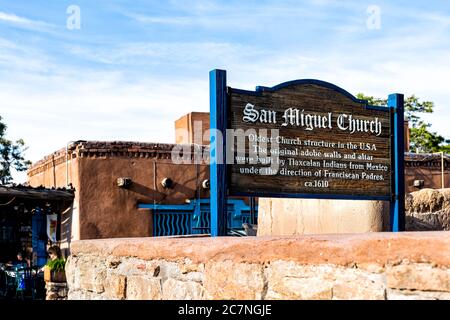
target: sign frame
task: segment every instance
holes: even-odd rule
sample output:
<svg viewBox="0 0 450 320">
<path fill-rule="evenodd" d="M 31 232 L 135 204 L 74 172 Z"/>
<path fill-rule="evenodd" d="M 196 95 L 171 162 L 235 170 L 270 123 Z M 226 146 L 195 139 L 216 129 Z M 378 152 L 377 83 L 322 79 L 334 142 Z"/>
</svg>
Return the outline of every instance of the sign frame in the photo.
<svg viewBox="0 0 450 320">
<path fill-rule="evenodd" d="M 287 198 L 327 199 L 344 200 L 381 200 L 390 202 L 390 230 L 396 232 L 405 230 L 405 217 L 404 200 L 405 196 L 404 173 L 404 94 L 395 93 L 388 96 L 387 106 L 369 106 L 366 100 L 358 99 L 345 90 L 333 84 L 319 80 L 311 79 L 304 79 L 285 82 L 272 87 L 257 86 L 255 92 L 227 87 L 226 74 L 225 70 L 214 69 L 209 73 L 210 85 L 210 126 L 211 130 L 210 159 L 211 236 L 227 236 L 227 198 L 230 194 L 228 189 L 229 165 L 225 163 L 227 146 L 226 136 L 225 132 L 228 127 L 229 101 L 231 92 L 259 96 L 264 92 L 273 92 L 288 86 L 299 84 L 312 84 L 331 89 L 349 98 L 355 102 L 363 104 L 366 109 L 391 112 L 390 121 L 391 192 L 390 196 L 371 196 L 332 194 L 290 193 L 276 192 L 272 193 L 244 192 L 233 192 L 233 196 Z"/>
</svg>

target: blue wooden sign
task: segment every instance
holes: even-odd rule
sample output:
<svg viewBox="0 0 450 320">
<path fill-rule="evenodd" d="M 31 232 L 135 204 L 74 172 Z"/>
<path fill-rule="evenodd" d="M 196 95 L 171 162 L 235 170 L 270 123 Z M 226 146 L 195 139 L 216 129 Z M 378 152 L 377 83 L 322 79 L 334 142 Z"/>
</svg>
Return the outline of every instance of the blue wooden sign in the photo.
<svg viewBox="0 0 450 320">
<path fill-rule="evenodd" d="M 210 72 L 211 180 L 211 236 L 226 235 L 227 196 L 274 197 L 367 200 L 385 200 L 391 202 L 391 231 L 404 230 L 404 169 L 403 94 L 389 94 L 388 106 L 369 106 L 367 101 L 358 99 L 346 91 L 331 83 L 310 79 L 289 81 L 273 87 L 256 87 L 255 92 L 227 87 L 225 70 L 214 70 Z"/>
</svg>

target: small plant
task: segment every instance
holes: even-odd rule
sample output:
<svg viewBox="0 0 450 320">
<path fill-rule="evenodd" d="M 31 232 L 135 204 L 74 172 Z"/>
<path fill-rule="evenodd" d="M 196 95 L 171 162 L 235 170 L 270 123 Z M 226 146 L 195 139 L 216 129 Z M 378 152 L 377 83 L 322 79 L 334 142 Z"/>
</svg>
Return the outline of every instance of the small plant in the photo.
<svg viewBox="0 0 450 320">
<path fill-rule="evenodd" d="M 52 260 L 47 263 L 47 265 L 50 269 L 51 271 L 56 272 L 63 272 L 65 269 L 65 260 L 61 258 L 57 258 L 59 259 Z"/>
</svg>

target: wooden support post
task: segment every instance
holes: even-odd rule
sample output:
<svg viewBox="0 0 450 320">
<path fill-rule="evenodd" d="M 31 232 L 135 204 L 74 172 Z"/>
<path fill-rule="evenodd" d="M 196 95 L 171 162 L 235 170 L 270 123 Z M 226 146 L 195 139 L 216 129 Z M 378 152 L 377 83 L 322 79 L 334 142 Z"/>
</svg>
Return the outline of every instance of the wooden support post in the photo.
<svg viewBox="0 0 450 320">
<path fill-rule="evenodd" d="M 227 184 L 226 146 L 227 112 L 227 104 L 226 71 L 222 70 L 212 70 L 210 73 L 210 118 L 211 139 L 210 144 L 210 190 L 211 222 L 211 236 L 223 236 L 227 235 Z"/>
<path fill-rule="evenodd" d="M 392 118 L 393 122 L 391 127 L 394 132 L 391 132 L 392 168 L 393 173 L 392 178 L 393 198 L 390 204 L 390 225 L 391 231 L 397 232 L 400 231 L 405 231 L 405 196 L 404 173 L 404 98 L 403 94 L 391 94 L 388 98 L 388 107 L 393 109 Z"/>
</svg>

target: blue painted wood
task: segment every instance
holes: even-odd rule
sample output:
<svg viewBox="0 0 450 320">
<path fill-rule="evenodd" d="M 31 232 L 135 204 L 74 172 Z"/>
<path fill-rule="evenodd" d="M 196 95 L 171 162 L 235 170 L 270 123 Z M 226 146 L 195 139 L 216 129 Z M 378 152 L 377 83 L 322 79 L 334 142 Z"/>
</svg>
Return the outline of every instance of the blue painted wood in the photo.
<svg viewBox="0 0 450 320">
<path fill-rule="evenodd" d="M 390 227 L 392 232 L 405 231 L 405 196 L 404 173 L 404 98 L 403 94 L 392 94 L 388 96 L 388 106 L 392 111 L 393 114 L 391 127 L 392 129 L 391 137 L 392 167 L 393 177 L 392 175 L 393 198 L 390 204 Z"/>
<path fill-rule="evenodd" d="M 211 209 L 211 236 L 223 236 L 227 235 L 227 175 L 226 171 L 227 167 L 225 163 L 226 159 L 226 140 L 225 138 L 227 126 L 227 114 L 228 116 L 227 103 L 226 70 L 212 70 L 209 75 L 210 79 L 210 126 L 211 132 L 210 155 L 210 187 Z"/>
<path fill-rule="evenodd" d="M 390 109 L 386 106 L 377 106 L 367 105 L 365 108 L 369 110 L 375 110 L 379 111 L 390 112 Z"/>
<path fill-rule="evenodd" d="M 138 208 L 141 209 L 161 210 L 169 210 L 173 211 L 182 210 L 194 210 L 195 204 L 195 202 L 192 202 L 188 204 L 176 205 L 172 205 L 152 204 L 146 204 L 142 203 L 138 204 Z"/>
<path fill-rule="evenodd" d="M 138 204 L 138 208 L 143 209 L 152 209 L 153 213 L 153 236 L 168 236 L 194 234 L 205 234 L 210 233 L 210 199 L 195 199 L 188 204 L 178 205 L 168 205 Z M 241 199 L 229 199 L 227 202 L 227 225 L 228 229 L 243 230 L 242 224 L 246 222 L 251 223 L 250 207 Z M 257 209 L 255 206 L 255 215 L 257 215 Z"/>
<path fill-rule="evenodd" d="M 46 220 L 46 216 L 44 212 L 40 207 L 35 207 L 35 214 L 31 217 L 32 231 L 32 244 L 33 252 L 36 256 L 36 260 L 32 262 L 37 266 L 41 267 L 47 263 L 47 252 L 46 247 L 47 243 Z"/>
</svg>

